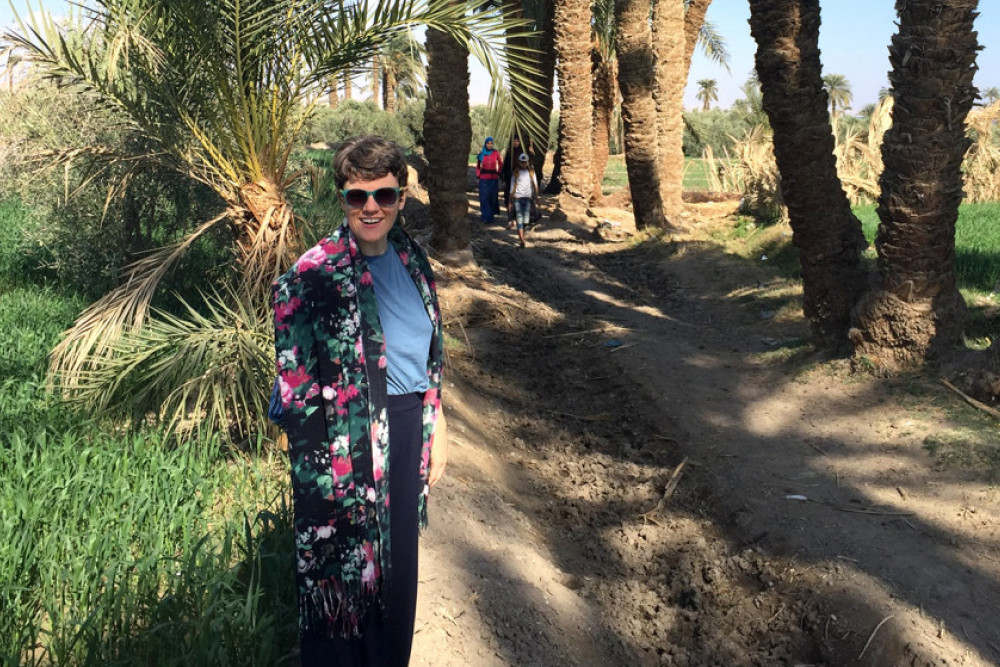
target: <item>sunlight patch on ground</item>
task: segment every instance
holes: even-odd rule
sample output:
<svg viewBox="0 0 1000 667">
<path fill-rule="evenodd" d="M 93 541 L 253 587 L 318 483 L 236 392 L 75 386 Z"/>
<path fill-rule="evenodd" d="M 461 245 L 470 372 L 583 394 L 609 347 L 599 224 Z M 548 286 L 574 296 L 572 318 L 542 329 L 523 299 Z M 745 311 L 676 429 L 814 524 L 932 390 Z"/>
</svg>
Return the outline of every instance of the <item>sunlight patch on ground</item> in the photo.
<svg viewBox="0 0 1000 667">
<path fill-rule="evenodd" d="M 649 306 L 637 306 L 620 300 L 603 292 L 592 290 L 584 290 L 583 294 L 594 299 L 614 306 L 620 308 L 625 308 L 660 319 L 673 321 L 675 319 L 663 313 L 660 309 Z"/>
</svg>

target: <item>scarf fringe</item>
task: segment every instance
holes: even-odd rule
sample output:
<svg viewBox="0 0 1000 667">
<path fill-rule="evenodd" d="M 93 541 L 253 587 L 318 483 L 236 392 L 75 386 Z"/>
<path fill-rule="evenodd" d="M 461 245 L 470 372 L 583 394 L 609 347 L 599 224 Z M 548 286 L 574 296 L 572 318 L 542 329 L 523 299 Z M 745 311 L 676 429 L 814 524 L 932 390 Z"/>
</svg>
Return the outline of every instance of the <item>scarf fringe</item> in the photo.
<svg viewBox="0 0 1000 667">
<path fill-rule="evenodd" d="M 362 621 L 376 607 L 384 608 L 385 586 L 372 585 L 364 586 L 358 584 L 346 585 L 334 578 L 319 581 L 305 594 L 300 591 L 299 604 L 300 634 L 306 636 L 333 638 L 337 636 L 346 638 L 359 636 Z"/>
</svg>

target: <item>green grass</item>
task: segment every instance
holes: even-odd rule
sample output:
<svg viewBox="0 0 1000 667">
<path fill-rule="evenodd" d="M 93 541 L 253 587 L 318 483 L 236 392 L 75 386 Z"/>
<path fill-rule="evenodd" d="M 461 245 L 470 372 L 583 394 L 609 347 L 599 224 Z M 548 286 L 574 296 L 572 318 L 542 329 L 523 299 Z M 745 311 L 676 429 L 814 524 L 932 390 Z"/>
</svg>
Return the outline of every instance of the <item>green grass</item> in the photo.
<svg viewBox="0 0 1000 667">
<path fill-rule="evenodd" d="M 178 443 L 148 429 L 124 430 L 111 424 L 87 422 L 45 392 L 44 377 L 48 352 L 85 303 L 73 290 L 33 283 L 18 260 L 19 226 L 27 211 L 9 202 L 0 206 L 0 555 L 0 665 L 292 665 L 297 623 L 291 514 L 287 506 L 288 476 L 286 458 L 260 446 L 252 456 L 232 451 L 217 438 Z"/>
<path fill-rule="evenodd" d="M 709 190 L 709 183 L 708 168 L 703 159 L 685 157 L 684 184 L 684 190 Z M 628 181 L 626 168 L 623 155 L 611 155 L 609 159 L 602 183 L 602 193 L 608 194 L 627 185 Z"/>
<path fill-rule="evenodd" d="M 1000 292 L 1000 202 L 983 203 L 963 203 L 960 207 L 958 220 L 956 224 L 956 272 L 960 288 L 977 292 Z M 861 221 L 866 238 L 873 243 L 879 222 L 874 206 L 856 207 L 855 212 Z"/>
</svg>

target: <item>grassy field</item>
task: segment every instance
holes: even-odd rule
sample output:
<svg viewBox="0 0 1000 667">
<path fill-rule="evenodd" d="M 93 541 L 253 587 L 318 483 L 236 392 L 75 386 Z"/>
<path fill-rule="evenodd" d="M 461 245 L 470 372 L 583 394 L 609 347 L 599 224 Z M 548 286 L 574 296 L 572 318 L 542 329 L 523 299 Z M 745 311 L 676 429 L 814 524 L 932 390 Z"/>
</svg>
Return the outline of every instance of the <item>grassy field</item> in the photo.
<svg viewBox="0 0 1000 667">
<path fill-rule="evenodd" d="M 261 447 L 251 455 L 233 451 L 215 439 L 175 443 L 146 428 L 130 431 L 84 420 L 46 394 L 43 379 L 48 352 L 85 303 L 77 295 L 35 282 L 18 262 L 19 224 L 26 212 L 22 206 L 0 202 L 0 487 L 0 665 L 288 665 L 296 631 L 290 514 L 285 505 L 288 476 L 284 457 Z"/>
<path fill-rule="evenodd" d="M 967 290 L 991 293 L 1000 292 L 1000 202 L 983 203 L 963 203 L 960 207 L 958 220 L 956 224 L 956 271 L 960 287 Z M 867 239 L 873 243 L 879 222 L 873 205 L 854 209 L 862 224 Z"/>
<path fill-rule="evenodd" d="M 686 157 L 684 171 L 684 190 L 710 190 L 710 182 L 706 164 L 703 159 Z M 612 155 L 609 159 L 602 184 L 602 190 L 605 195 L 625 186 L 627 182 L 627 174 L 623 155 Z"/>
</svg>

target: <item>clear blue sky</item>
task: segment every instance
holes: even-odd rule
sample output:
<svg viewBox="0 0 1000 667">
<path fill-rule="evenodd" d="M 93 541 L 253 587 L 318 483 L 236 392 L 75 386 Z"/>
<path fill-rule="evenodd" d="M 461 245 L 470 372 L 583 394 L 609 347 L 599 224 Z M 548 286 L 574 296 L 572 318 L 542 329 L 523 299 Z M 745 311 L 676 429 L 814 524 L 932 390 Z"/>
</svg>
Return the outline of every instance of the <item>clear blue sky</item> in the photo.
<svg viewBox="0 0 1000 667">
<path fill-rule="evenodd" d="M 894 3 L 889 0 L 825 0 L 821 5 L 822 25 L 820 35 L 821 58 L 824 74 L 835 73 L 844 75 L 851 85 L 854 98 L 852 109 L 857 110 L 877 99 L 878 89 L 888 86 L 888 46 L 895 31 Z M 742 95 L 739 89 L 752 69 L 755 46 L 748 27 L 749 9 L 748 0 L 713 0 L 706 17 L 724 38 L 730 53 L 730 71 L 710 62 L 696 49 L 685 97 L 686 108 L 699 106 L 695 96 L 698 80 L 707 78 L 716 79 L 719 90 L 718 106 L 725 108 Z M 977 59 L 979 69 L 975 81 L 980 88 L 1000 87 L 1000 1 L 984 0 L 980 4 L 980 15 L 976 23 L 982 47 Z M 489 87 L 485 71 L 473 62 L 471 67 L 472 83 L 470 97 L 473 104 L 481 104 L 487 101 Z M 7 0 L 0 0 L 0 26 L 9 26 L 13 19 Z M 66 13 L 68 5 L 64 0 L 43 0 L 44 5 L 57 13 Z M 20 12 L 25 0 L 14 0 Z"/>
</svg>

